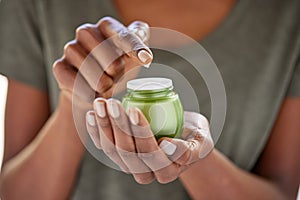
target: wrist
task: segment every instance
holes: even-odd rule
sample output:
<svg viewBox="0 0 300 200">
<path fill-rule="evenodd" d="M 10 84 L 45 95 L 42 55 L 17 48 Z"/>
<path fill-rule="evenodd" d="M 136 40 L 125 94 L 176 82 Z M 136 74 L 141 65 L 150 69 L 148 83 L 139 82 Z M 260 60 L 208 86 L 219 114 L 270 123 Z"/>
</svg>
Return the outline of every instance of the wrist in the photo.
<svg viewBox="0 0 300 200">
<path fill-rule="evenodd" d="M 72 94 L 64 91 L 63 90 L 60 94 L 58 107 L 55 111 L 54 116 L 56 125 L 59 130 L 60 134 L 64 134 L 66 138 L 66 142 L 71 143 L 69 144 L 80 151 L 80 152 L 83 151 L 84 147 L 82 139 L 82 135 L 80 139 L 79 133 L 76 126 L 76 122 L 79 120 L 75 121 L 74 118 L 72 106 Z M 83 120 L 85 119 L 80 119 Z"/>
</svg>

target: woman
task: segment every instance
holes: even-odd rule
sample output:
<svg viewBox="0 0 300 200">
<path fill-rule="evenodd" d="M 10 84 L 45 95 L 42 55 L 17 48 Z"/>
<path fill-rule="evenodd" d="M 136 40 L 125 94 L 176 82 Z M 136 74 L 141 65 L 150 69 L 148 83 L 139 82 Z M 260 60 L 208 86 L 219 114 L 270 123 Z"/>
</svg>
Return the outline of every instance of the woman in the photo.
<svg viewBox="0 0 300 200">
<path fill-rule="evenodd" d="M 290 199 L 295 197 L 299 181 L 299 170 L 300 162 L 297 158 L 299 151 L 297 144 L 300 129 L 297 120 L 300 116 L 299 83 L 299 26 L 299 2 L 295 1 L 284 2 L 234 1 L 193 1 L 189 2 L 175 1 L 117 1 L 112 2 L 88 1 L 38 1 L 28 0 L 23 2 L 9 1 L 2 1 L 1 6 L 0 18 L 3 29 L 1 35 L 1 72 L 9 76 L 9 83 L 6 120 L 6 143 L 1 186 L 3 199 L 64 199 L 73 197 L 75 199 L 95 199 L 99 198 L 116 199 L 160 199 L 168 197 L 174 199 L 192 198 L 197 199 Z M 101 23 L 81 26 L 74 37 L 74 31 L 77 26 L 88 21 L 94 21 L 108 15 L 118 17 L 126 25 L 136 19 L 145 21 L 151 26 L 165 27 L 179 31 L 203 43 L 218 65 L 224 80 L 228 99 L 228 112 L 225 126 L 217 147 L 223 152 L 215 149 L 203 158 L 185 166 L 186 171 L 170 169 L 164 171 L 167 175 L 155 171 L 140 177 L 133 176 L 140 183 L 148 183 L 156 178 L 159 182 L 166 183 L 179 176 L 181 180 L 164 185 L 156 183 L 144 186 L 135 183 L 130 176 L 103 166 L 88 155 L 84 157 L 80 173 L 78 174 L 84 152 L 84 148 L 78 137 L 72 116 L 71 91 L 74 75 L 83 58 L 91 51 L 92 47 L 108 36 L 105 30 L 110 24 L 116 24 L 115 31 L 122 26 L 110 18 Z M 134 66 L 146 64 L 152 59 L 150 53 L 142 43 L 141 49 L 146 50 L 143 60 L 138 60 L 138 54 L 125 61 L 125 65 L 119 60 L 105 71 L 107 75 L 99 84 L 96 90 L 100 96 L 109 97 L 110 93 L 105 93 L 113 86 L 116 70 L 121 68 L 123 72 Z M 54 73 L 61 90 L 59 91 L 52 76 L 52 65 L 55 60 Z M 200 115 L 191 116 L 192 121 L 199 121 Z M 73 41 L 67 44 L 63 53 L 62 46 L 73 38 Z M 160 148 L 152 140 L 151 147 Z M 144 118 L 138 112 L 139 120 Z M 126 148 L 128 143 L 120 143 Z M 104 105 L 108 101 L 102 98 Z M 178 146 L 173 140 L 167 140 Z"/>
</svg>

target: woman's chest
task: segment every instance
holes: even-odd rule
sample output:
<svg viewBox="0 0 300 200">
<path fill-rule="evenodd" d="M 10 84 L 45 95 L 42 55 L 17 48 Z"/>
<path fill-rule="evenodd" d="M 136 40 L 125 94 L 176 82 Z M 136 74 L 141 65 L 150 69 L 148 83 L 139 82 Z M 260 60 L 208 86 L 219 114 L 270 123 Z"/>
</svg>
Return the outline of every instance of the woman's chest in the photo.
<svg viewBox="0 0 300 200">
<path fill-rule="evenodd" d="M 185 34 L 196 40 L 199 40 L 203 38 L 213 31 L 224 20 L 231 10 L 234 5 L 236 0 L 212 1 L 203 0 L 195 1 L 179 1 L 175 0 L 157 1 L 158 0 L 150 1 L 138 1 L 134 0 L 130 1 L 115 0 L 114 5 L 122 21 L 126 24 L 128 24 L 135 20 L 141 20 L 147 22 L 152 27 L 161 27 L 171 29 Z"/>
</svg>

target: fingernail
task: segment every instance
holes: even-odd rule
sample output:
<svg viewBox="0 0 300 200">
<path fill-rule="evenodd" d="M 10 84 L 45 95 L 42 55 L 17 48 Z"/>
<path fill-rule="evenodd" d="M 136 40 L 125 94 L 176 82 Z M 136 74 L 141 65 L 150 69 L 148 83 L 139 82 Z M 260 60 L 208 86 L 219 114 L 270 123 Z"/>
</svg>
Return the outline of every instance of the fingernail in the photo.
<svg viewBox="0 0 300 200">
<path fill-rule="evenodd" d="M 99 117 L 104 118 L 106 116 L 105 105 L 104 107 L 104 102 L 100 101 L 96 101 L 95 104 L 95 108 L 96 112 Z"/>
<path fill-rule="evenodd" d="M 89 111 L 86 116 L 86 119 L 89 125 L 91 126 L 95 126 L 96 125 L 95 121 L 94 114 L 91 114 L 93 113 Z"/>
<path fill-rule="evenodd" d="M 164 140 L 160 143 L 159 147 L 160 145 L 160 147 L 165 153 L 166 154 L 170 156 L 174 154 L 176 150 L 177 146 L 170 142 L 166 140 Z"/>
<path fill-rule="evenodd" d="M 112 116 L 110 117 L 117 118 L 120 116 L 120 112 L 118 104 L 113 100 L 108 100 L 107 105 L 109 114 Z"/>
<path fill-rule="evenodd" d="M 139 117 L 138 112 L 136 109 L 131 109 L 129 112 L 129 118 L 132 124 L 134 125 L 138 125 L 139 121 Z"/>
<path fill-rule="evenodd" d="M 147 51 L 145 50 L 140 50 L 138 53 L 138 57 L 139 59 L 142 63 L 146 63 L 147 61 L 152 59 L 152 55 Z"/>
</svg>

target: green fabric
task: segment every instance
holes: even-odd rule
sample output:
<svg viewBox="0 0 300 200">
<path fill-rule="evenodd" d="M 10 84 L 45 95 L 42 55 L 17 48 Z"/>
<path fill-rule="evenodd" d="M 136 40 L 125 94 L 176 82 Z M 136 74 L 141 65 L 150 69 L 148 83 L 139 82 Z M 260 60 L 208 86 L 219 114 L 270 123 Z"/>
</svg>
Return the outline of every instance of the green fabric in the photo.
<svg viewBox="0 0 300 200">
<path fill-rule="evenodd" d="M 239 1 L 225 21 L 212 33 L 201 42 L 217 64 L 223 78 L 227 94 L 227 114 L 224 128 L 216 147 L 241 168 L 251 170 L 255 164 L 268 138 L 283 99 L 287 97 L 300 97 L 300 65 L 299 61 L 300 43 L 300 1 L 296 0 L 287 1 L 275 0 L 261 1 L 257 0 Z M 6 74 L 10 78 L 18 80 L 43 90 L 48 90 L 51 97 L 52 110 L 56 108 L 59 91 L 52 74 L 52 63 L 62 55 L 63 47 L 66 42 L 73 39 L 76 27 L 86 22 L 95 23 L 102 17 L 108 15 L 117 17 L 116 11 L 110 1 L 88 0 L 25 0 L 21 1 L 13 0 L 3 0 L 0 4 L 0 73 Z M 131 176 L 116 171 L 104 166 L 87 153 L 83 159 L 82 166 L 74 192 L 73 199 L 167 199 L 189 199 L 179 181 L 164 185 L 156 183 L 145 186 L 136 184 Z M 200 111 L 210 118 L 210 100 L 204 81 L 192 70 L 188 70 L 188 63 L 165 52 L 158 52 L 154 53 L 156 62 L 162 62 L 182 73 L 189 81 L 195 90 L 200 106 Z M 181 97 L 184 107 L 190 110 L 194 110 L 189 100 L 182 95 Z M 146 76 L 155 71 L 155 66 L 149 70 L 142 69 L 141 76 Z"/>
<path fill-rule="evenodd" d="M 1 22 L 0 31 L 0 72 L 10 78 L 26 83 L 43 90 L 47 90 L 47 82 L 46 67 L 44 62 L 42 42 L 38 23 L 36 10 L 31 0 L 30 0 L 25 3 L 14 0 L 0 2 L 0 24 Z"/>
<path fill-rule="evenodd" d="M 297 61 L 297 66 L 295 67 L 292 79 L 290 82 L 287 92 L 287 96 L 292 97 L 300 97 L 300 56 Z"/>
</svg>

